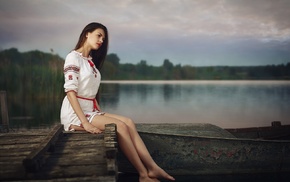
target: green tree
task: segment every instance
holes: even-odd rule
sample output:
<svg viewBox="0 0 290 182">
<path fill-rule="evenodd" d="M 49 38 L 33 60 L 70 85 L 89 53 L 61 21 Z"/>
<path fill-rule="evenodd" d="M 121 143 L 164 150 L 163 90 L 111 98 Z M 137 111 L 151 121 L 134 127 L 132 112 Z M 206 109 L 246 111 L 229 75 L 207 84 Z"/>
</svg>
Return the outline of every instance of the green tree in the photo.
<svg viewBox="0 0 290 182">
<path fill-rule="evenodd" d="M 136 70 L 138 74 L 142 75 L 140 76 L 145 76 L 146 77 L 148 69 L 147 62 L 146 60 L 141 60 L 136 66 Z"/>
<path fill-rule="evenodd" d="M 196 72 L 194 67 L 187 65 L 185 66 L 183 66 L 181 72 L 182 78 L 185 79 L 189 80 L 190 79 L 196 79 Z"/>
<path fill-rule="evenodd" d="M 182 69 L 181 64 L 176 65 L 173 69 L 173 73 L 172 78 L 176 80 L 181 80 L 182 78 Z"/>
<path fill-rule="evenodd" d="M 109 62 L 114 66 L 118 68 L 119 66 L 120 58 L 116 55 L 118 54 L 110 53 L 112 54 L 108 54 L 106 57 L 106 62 Z"/>
<path fill-rule="evenodd" d="M 173 71 L 172 70 L 174 66 L 173 63 L 172 63 L 167 59 L 165 59 L 163 63 L 163 68 L 169 71 Z"/>
<path fill-rule="evenodd" d="M 172 63 L 167 59 L 165 59 L 163 63 L 163 78 L 166 80 L 172 79 L 172 71 L 174 67 L 173 63 Z"/>
<path fill-rule="evenodd" d="M 105 61 L 103 67 L 101 71 L 102 75 L 102 79 L 105 80 L 113 80 L 118 79 L 118 68 L 114 65 L 111 63 L 113 62 Z"/>
</svg>

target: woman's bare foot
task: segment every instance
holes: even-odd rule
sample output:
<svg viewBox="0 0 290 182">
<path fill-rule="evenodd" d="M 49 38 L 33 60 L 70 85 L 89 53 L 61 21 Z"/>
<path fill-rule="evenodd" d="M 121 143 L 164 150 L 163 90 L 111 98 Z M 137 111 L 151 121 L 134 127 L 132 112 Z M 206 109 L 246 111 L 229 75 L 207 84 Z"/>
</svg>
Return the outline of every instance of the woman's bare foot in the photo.
<svg viewBox="0 0 290 182">
<path fill-rule="evenodd" d="M 148 175 L 150 178 L 156 178 L 160 179 L 161 178 L 173 181 L 175 181 L 175 179 L 171 176 L 158 166 L 154 169 L 153 170 L 149 170 Z"/>
</svg>

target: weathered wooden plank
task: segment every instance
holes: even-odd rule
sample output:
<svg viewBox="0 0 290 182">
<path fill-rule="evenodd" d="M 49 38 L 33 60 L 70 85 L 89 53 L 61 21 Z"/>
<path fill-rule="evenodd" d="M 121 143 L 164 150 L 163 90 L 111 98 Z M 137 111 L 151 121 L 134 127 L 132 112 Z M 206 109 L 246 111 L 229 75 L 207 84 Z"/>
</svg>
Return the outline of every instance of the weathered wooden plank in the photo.
<svg viewBox="0 0 290 182">
<path fill-rule="evenodd" d="M 78 139 L 70 138 L 66 138 L 68 139 L 63 139 L 59 141 L 60 145 L 63 141 L 63 143 L 70 143 L 77 144 L 85 142 L 83 143 L 85 144 L 89 144 L 89 145 L 93 144 L 93 145 L 98 143 L 102 143 L 103 142 L 103 138 L 84 138 Z"/>
<path fill-rule="evenodd" d="M 71 141 L 77 141 L 75 142 L 80 141 L 84 141 L 99 140 L 103 140 L 103 138 L 104 138 L 102 134 L 98 135 L 102 137 L 92 136 L 71 136 L 67 138 L 64 138 L 61 140 L 68 141 L 66 140 Z"/>
<path fill-rule="evenodd" d="M 77 152 L 86 153 L 95 153 L 97 155 L 103 153 L 104 153 L 104 151 L 103 147 L 94 148 L 90 147 L 82 147 L 82 148 L 67 146 L 62 147 L 64 148 L 55 148 L 53 153 L 56 154 L 61 154 L 65 155 Z"/>
<path fill-rule="evenodd" d="M 0 161 L 0 166 L 7 168 L 8 167 L 18 165 L 22 165 L 22 161 L 20 160 L 14 160 L 10 158 L 8 159 L 10 160 L 4 161 Z"/>
<path fill-rule="evenodd" d="M 63 131 L 64 134 L 74 134 L 72 135 L 78 134 L 82 134 L 86 135 L 89 133 L 85 131 Z"/>
<path fill-rule="evenodd" d="M 104 163 L 106 162 L 105 157 L 104 142 L 103 137 L 95 137 L 98 135 L 94 135 L 87 133 L 85 134 L 90 137 L 87 137 L 94 140 L 88 140 L 90 141 L 85 140 L 85 141 L 70 140 L 70 137 L 75 135 L 73 135 L 69 136 L 65 142 L 64 138 L 68 137 L 67 136 L 63 136 L 60 140 L 62 140 L 57 142 L 55 151 L 51 154 L 50 155 L 48 161 L 53 161 L 56 157 L 57 159 L 57 165 L 68 165 L 66 164 L 74 165 L 89 164 Z"/>
<path fill-rule="evenodd" d="M 66 141 L 65 144 L 67 147 L 78 147 L 93 146 L 103 146 L 103 141 L 99 140 L 86 140 L 84 141 Z M 57 144 L 56 142 L 56 146 L 59 146 L 64 145 L 60 143 L 62 142 L 58 142 Z"/>
<path fill-rule="evenodd" d="M 1 168 L 1 173 L 7 173 L 5 172 L 9 173 L 12 173 L 14 171 L 16 175 L 17 173 L 17 171 L 22 170 L 24 170 L 24 167 L 23 167 L 21 162 L 17 163 L 5 164 L 5 167 L 4 165 L 2 170 Z"/>
<path fill-rule="evenodd" d="M 13 161 L 18 161 L 22 163 L 22 160 L 27 156 L 9 156 L 11 157 L 4 156 L 0 156 L 0 160 L 1 162 L 5 162 L 8 161 L 6 162 Z"/>
<path fill-rule="evenodd" d="M 25 158 L 22 156 L 19 157 L 19 156 L 15 157 L 5 157 L 7 158 L 1 157 L 2 161 L 1 159 L 0 164 L 6 164 L 12 165 L 15 164 L 21 164 L 22 166 L 22 160 L 20 160 Z M 1 169 L 8 167 L 9 166 L 1 165 L 0 165 L 1 167 Z"/>
<path fill-rule="evenodd" d="M 21 156 L 25 156 L 25 157 L 31 153 L 31 151 L 16 151 L 10 152 L 6 151 L 4 152 L 0 152 L 1 157 L 10 157 Z"/>
<path fill-rule="evenodd" d="M 50 160 L 44 165 L 49 166 L 56 166 L 54 165 L 61 166 L 74 166 L 91 165 L 101 165 L 101 167 L 107 166 L 106 165 L 106 161 L 105 159 L 97 158 L 89 158 L 79 157 L 79 158 L 71 160 L 67 158 L 61 158 L 63 159 L 57 158 L 47 158 Z"/>
<path fill-rule="evenodd" d="M 1 108 L 2 124 L 3 128 L 2 129 L 3 132 L 9 132 L 9 122 L 8 109 L 7 102 L 6 91 L 0 91 L 0 100 Z"/>
<path fill-rule="evenodd" d="M 25 170 L 22 165 L 18 165 L 20 166 L 15 167 L 12 169 L 10 169 L 6 170 L 5 168 L 0 170 L 0 181 L 7 181 L 24 179 L 25 177 Z"/>
<path fill-rule="evenodd" d="M 69 165 L 88 164 L 95 164 L 106 161 L 104 154 L 104 153 L 97 155 L 94 153 L 85 153 L 87 154 L 81 153 L 77 153 L 79 154 L 69 155 L 61 155 L 63 154 L 55 155 L 51 155 L 47 156 L 46 161 L 47 159 L 47 164 L 53 163 L 57 165 Z"/>
<path fill-rule="evenodd" d="M 44 166 L 42 171 L 30 175 L 33 175 L 33 178 L 38 179 L 46 179 L 57 178 L 76 177 L 95 176 L 102 176 L 107 173 L 106 168 L 103 167 L 107 165 L 104 163 L 100 164 L 89 165 L 69 166 Z"/>
<path fill-rule="evenodd" d="M 6 179 L 12 180 L 31 179 L 31 181 L 45 180 L 46 181 L 83 181 L 81 180 L 91 181 L 114 182 L 116 181 L 117 168 L 115 158 L 117 142 L 116 141 L 116 127 L 112 129 L 112 125 L 108 131 L 98 135 L 94 135 L 84 132 L 77 132 L 69 133 L 61 131 L 62 132 L 53 132 L 55 129 L 47 135 L 43 134 L 40 136 L 34 134 L 26 135 L 24 134 L 21 136 L 17 134 L 5 135 L 0 136 L 0 142 L 1 146 L 0 151 L 0 165 L 10 165 L 6 169 L 1 171 L 4 176 L 0 178 L 1 180 Z M 52 153 L 47 151 L 49 147 L 38 144 L 44 141 L 49 144 L 49 137 L 62 134 L 63 132 L 65 134 L 57 139 L 59 140 L 54 142 L 54 150 Z M 30 173 L 31 171 L 26 169 L 26 174 L 25 169 L 21 163 L 22 159 L 25 167 L 25 161 L 30 157 L 31 161 L 36 160 L 36 163 L 33 163 L 36 172 Z M 6 150 L 11 150 L 5 156 L 1 154 L 5 154 Z M 109 160 L 107 156 L 108 150 L 111 156 Z M 44 161 L 46 161 L 40 170 L 39 170 Z M 109 177 L 100 177 L 109 174 Z M 17 173 L 21 174 L 16 178 Z M 97 178 L 96 176 L 101 176 Z"/>
<path fill-rule="evenodd" d="M 25 144 L 9 145 L 1 145 L 0 151 L 1 150 L 5 150 L 7 151 L 13 149 L 25 149 L 25 148 L 29 150 L 38 146 L 40 144 L 38 143 L 34 143 L 32 144 Z"/>
<path fill-rule="evenodd" d="M 40 181 L 45 182 L 85 182 L 83 181 L 88 182 L 115 182 L 115 177 L 113 176 L 88 176 L 86 177 L 73 177 L 67 178 L 53 179 L 49 179 L 43 180 L 43 179 Z M 39 180 L 25 180 L 25 182 L 39 182 Z"/>
<path fill-rule="evenodd" d="M 25 167 L 27 171 L 38 171 L 41 166 L 43 162 L 41 159 L 42 155 L 53 145 L 59 136 L 63 129 L 63 126 L 61 125 L 57 125 L 48 135 L 45 139 L 39 146 L 36 150 L 34 150 L 23 160 L 23 164 Z"/>
<path fill-rule="evenodd" d="M 14 145 L 19 144 L 26 144 L 35 143 L 39 143 L 46 137 L 42 136 L 36 136 L 38 137 L 32 136 L 24 136 L 20 137 L 10 137 L 0 138 L 0 145 L 7 145 L 16 144 Z"/>
<path fill-rule="evenodd" d="M 76 140 L 84 138 L 101 138 L 99 139 L 103 138 L 103 133 L 97 134 L 91 134 L 87 132 L 69 132 L 69 133 L 64 131 L 63 134 L 64 138 L 68 137 L 76 139 Z"/>
<path fill-rule="evenodd" d="M 48 128 L 49 129 L 30 129 L 20 130 L 22 129 L 18 130 L 18 129 L 12 132 L 12 131 L 9 133 L 0 133 L 0 140 L 3 136 L 3 138 L 8 137 L 18 137 L 20 138 L 24 136 L 47 136 L 47 132 L 48 133 L 52 130 Z"/>
</svg>

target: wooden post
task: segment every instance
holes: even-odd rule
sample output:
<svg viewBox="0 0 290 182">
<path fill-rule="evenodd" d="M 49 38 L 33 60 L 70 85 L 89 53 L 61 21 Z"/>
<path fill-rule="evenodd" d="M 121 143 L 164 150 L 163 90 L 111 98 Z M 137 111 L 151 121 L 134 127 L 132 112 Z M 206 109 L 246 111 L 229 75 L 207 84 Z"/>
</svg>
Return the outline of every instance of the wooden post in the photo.
<svg viewBox="0 0 290 182">
<path fill-rule="evenodd" d="M 118 149 L 117 150 L 118 145 L 117 138 L 117 128 L 116 124 L 112 124 L 105 124 L 104 139 L 106 151 L 107 169 L 109 175 L 115 175 L 116 180 L 117 178 L 117 174 L 118 170 L 116 158 Z"/>
<path fill-rule="evenodd" d="M 8 109 L 7 102 L 6 91 L 0 91 L 1 108 L 2 122 L 3 131 L 5 132 L 9 132 L 9 124 Z"/>
</svg>

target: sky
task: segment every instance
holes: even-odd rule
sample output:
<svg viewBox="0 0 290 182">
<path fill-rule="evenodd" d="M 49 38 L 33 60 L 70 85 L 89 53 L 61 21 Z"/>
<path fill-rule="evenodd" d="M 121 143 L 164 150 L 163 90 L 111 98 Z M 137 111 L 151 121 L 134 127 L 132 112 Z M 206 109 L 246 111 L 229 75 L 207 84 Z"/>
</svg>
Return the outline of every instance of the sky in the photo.
<svg viewBox="0 0 290 182">
<path fill-rule="evenodd" d="M 174 64 L 201 66 L 244 66 L 282 64 L 290 63 L 290 0 L 48 0 L 0 0 L 0 50 L 7 49 L 14 47 L 23 52 L 37 49 L 46 52 L 52 52 L 64 58 L 74 47 L 83 28 L 91 22 L 100 22 L 108 28 L 109 34 L 109 53 L 116 53 L 120 59 L 120 63 L 138 63 L 142 60 L 146 61 L 148 65 L 160 66 L 166 58 Z"/>
</svg>

